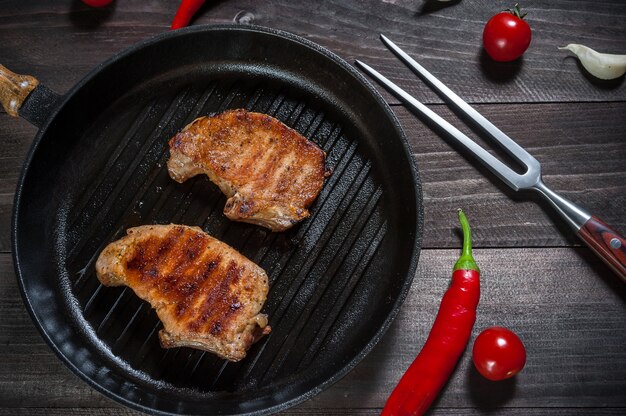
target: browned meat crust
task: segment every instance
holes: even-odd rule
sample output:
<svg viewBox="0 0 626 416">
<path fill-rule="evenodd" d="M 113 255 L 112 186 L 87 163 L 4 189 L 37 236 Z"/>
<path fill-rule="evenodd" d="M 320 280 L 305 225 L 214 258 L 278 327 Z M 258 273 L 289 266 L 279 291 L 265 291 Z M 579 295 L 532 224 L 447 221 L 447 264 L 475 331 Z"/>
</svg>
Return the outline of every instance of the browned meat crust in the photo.
<svg viewBox="0 0 626 416">
<path fill-rule="evenodd" d="M 200 228 L 180 225 L 147 225 L 128 229 L 125 237 L 108 245 L 99 256 L 96 265 L 98 279 L 106 286 L 128 285 L 140 298 L 149 302 L 156 311 L 165 328 L 158 333 L 163 348 L 185 346 L 206 350 L 232 361 L 238 361 L 245 357 L 248 349 L 257 338 L 270 332 L 266 315 L 259 313 L 266 299 L 268 288 L 267 274 L 258 266 L 231 247 L 203 232 Z"/>
<path fill-rule="evenodd" d="M 198 174 L 206 174 L 212 182 L 216 183 L 228 199 L 223 213 L 232 220 L 248 222 L 264 226 L 274 231 L 282 231 L 291 227 L 299 221 L 309 216 L 308 208 L 318 195 L 322 187 L 325 174 L 325 154 L 315 144 L 274 118 L 267 115 L 238 109 L 227 111 L 212 117 L 202 117 L 195 120 L 169 141 L 170 157 L 167 163 L 170 176 L 180 183 Z"/>
</svg>

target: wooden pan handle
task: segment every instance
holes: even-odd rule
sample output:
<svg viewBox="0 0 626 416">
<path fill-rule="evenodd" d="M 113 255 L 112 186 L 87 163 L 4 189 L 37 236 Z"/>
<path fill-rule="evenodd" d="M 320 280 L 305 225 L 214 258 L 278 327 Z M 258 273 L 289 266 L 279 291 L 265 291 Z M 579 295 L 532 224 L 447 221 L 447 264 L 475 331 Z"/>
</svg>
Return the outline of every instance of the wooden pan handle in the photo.
<svg viewBox="0 0 626 416">
<path fill-rule="evenodd" d="M 608 265 L 626 282 L 626 238 L 622 236 L 597 217 L 593 216 L 579 230 L 578 234 L 583 241 L 602 258 L 603 261 Z"/>
<path fill-rule="evenodd" d="M 8 114 L 17 118 L 19 109 L 26 98 L 30 93 L 39 83 L 37 79 L 31 76 L 16 74 L 0 64 L 0 102 Z"/>
</svg>

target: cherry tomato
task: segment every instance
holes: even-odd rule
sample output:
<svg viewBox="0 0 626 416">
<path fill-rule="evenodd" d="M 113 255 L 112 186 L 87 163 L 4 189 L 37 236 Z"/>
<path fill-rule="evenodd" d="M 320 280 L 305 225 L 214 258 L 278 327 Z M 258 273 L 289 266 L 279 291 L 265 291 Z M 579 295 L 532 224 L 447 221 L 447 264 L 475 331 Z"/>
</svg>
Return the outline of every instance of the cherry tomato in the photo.
<svg viewBox="0 0 626 416">
<path fill-rule="evenodd" d="M 106 6 L 112 2 L 114 0 L 82 0 L 82 2 L 90 6 L 95 7 L 102 7 Z"/>
<path fill-rule="evenodd" d="M 524 15 L 520 13 L 519 5 L 516 4 L 514 9 L 499 13 L 492 17 L 486 24 L 483 31 L 483 45 L 490 57 L 496 61 L 503 62 L 511 61 L 517 59 L 526 51 L 530 44 L 531 40 L 531 29 L 527 22 L 523 20 Z"/>
<path fill-rule="evenodd" d="M 514 332 L 502 327 L 492 327 L 483 331 L 475 340 L 472 352 L 472 358 L 475 366 L 479 373 L 489 380 L 495 381 L 507 379 L 519 373 L 524 367 L 526 360 L 526 353 L 525 348 L 521 340 Z"/>
</svg>

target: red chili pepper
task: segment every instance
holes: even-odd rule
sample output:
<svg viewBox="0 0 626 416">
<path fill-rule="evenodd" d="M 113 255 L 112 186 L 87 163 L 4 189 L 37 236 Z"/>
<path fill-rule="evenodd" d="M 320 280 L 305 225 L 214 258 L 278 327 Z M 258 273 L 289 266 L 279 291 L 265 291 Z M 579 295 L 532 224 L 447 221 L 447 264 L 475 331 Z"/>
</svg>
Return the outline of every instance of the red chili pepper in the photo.
<svg viewBox="0 0 626 416">
<path fill-rule="evenodd" d="M 171 25 L 171 30 L 173 30 L 187 26 L 191 20 L 194 15 L 205 2 L 205 0 L 182 0 Z"/>
<path fill-rule="evenodd" d="M 424 346 L 419 354 L 403 376 L 387 401 L 381 416 L 421 415 L 426 412 L 449 377 L 466 347 L 475 321 L 480 292 L 479 270 L 472 256 L 471 235 L 469 224 L 463 212 L 459 209 L 458 213 L 464 236 L 462 254 L 454 267 L 451 285 L 443 296 L 437 316 Z"/>
</svg>

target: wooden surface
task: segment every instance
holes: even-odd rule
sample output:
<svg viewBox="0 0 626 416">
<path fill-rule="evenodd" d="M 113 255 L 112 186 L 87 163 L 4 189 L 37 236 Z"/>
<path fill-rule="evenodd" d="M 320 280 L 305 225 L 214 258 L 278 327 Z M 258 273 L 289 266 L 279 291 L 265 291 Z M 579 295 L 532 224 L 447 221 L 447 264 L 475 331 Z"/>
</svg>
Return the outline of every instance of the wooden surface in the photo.
<svg viewBox="0 0 626 416">
<path fill-rule="evenodd" d="M 432 410 L 433 415 L 515 414 L 520 415 L 613 415 L 626 414 L 626 289 L 546 204 L 534 195 L 513 193 L 388 96 L 414 149 L 423 183 L 425 215 L 424 245 L 414 286 L 396 321 L 378 346 L 350 374 L 329 389 L 283 414 L 377 415 L 399 377 L 418 352 L 430 328 L 460 245 L 454 209 L 464 207 L 473 224 L 477 259 L 483 272 L 481 301 L 473 337 L 490 325 L 506 326 L 518 333 L 527 347 L 528 358 L 525 370 L 512 380 L 495 384 L 482 379 L 474 370 L 467 352 Z M 482 27 L 492 14 L 513 4 L 502 1 L 453 1 L 443 5 L 416 0 L 288 1 L 221 0 L 207 3 L 193 23 L 252 23 L 289 31 L 323 45 L 351 63 L 356 57 L 369 63 L 459 126 L 457 117 L 380 44 L 377 37 L 382 31 L 422 62 L 431 71 L 542 162 L 545 183 L 583 206 L 625 235 L 626 231 L 626 91 L 623 78 L 601 82 L 584 73 L 577 61 L 555 47 L 579 42 L 601 51 L 626 54 L 626 8 L 623 1 L 579 1 L 547 0 L 526 2 L 527 19 L 533 29 L 533 43 L 521 61 L 496 65 L 480 50 Z M 10 222 L 14 190 L 20 169 L 36 130 L 25 121 L 0 113 L 0 360 L 0 415 L 137 415 L 95 391 L 64 366 L 48 348 L 33 325 L 19 295 L 10 252 Z M 94 11 L 75 1 L 36 1 L 0 0 L 0 63 L 21 74 L 29 74 L 59 93 L 65 92 L 102 61 L 138 41 L 167 30 L 176 7 L 176 1 L 117 0 L 112 7 Z"/>
</svg>

